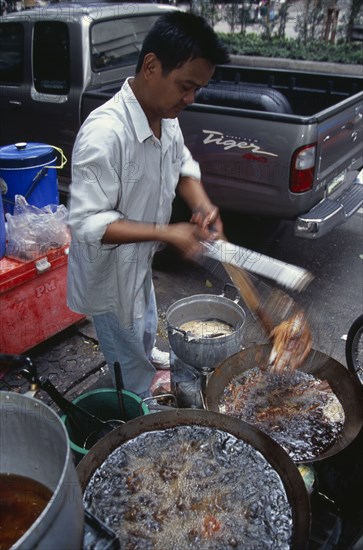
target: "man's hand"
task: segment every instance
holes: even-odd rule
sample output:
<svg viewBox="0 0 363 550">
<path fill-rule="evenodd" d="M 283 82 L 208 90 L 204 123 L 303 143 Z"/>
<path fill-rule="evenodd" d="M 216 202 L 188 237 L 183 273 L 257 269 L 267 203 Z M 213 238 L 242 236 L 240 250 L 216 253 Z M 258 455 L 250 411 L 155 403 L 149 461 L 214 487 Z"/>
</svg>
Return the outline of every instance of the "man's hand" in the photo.
<svg viewBox="0 0 363 550">
<path fill-rule="evenodd" d="M 192 259 L 197 255 L 201 253 L 202 248 L 201 241 L 210 238 L 208 228 L 204 229 L 198 225 L 186 222 L 181 223 L 171 224 L 165 228 L 166 233 L 163 241 L 176 247 L 186 259 Z"/>
<path fill-rule="evenodd" d="M 207 239 L 211 239 L 215 240 L 223 237 L 223 224 L 220 216 L 218 207 L 212 204 L 209 204 L 202 207 L 194 208 L 190 222 L 199 226 L 203 231 L 207 231 Z"/>
</svg>

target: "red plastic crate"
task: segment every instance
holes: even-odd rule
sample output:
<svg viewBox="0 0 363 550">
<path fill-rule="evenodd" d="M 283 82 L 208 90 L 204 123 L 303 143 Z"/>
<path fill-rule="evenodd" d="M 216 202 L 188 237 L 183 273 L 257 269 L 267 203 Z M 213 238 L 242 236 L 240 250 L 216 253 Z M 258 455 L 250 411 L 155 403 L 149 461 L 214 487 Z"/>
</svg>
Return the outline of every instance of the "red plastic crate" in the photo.
<svg viewBox="0 0 363 550">
<path fill-rule="evenodd" d="M 1 315 L 0 348 L 1 353 L 17 354 L 22 353 L 84 318 L 84 316 L 73 312 L 66 305 L 67 272 L 68 258 L 68 245 L 51 251 L 47 255 L 37 260 L 23 262 L 4 257 L 0 261 L 0 311 Z"/>
</svg>

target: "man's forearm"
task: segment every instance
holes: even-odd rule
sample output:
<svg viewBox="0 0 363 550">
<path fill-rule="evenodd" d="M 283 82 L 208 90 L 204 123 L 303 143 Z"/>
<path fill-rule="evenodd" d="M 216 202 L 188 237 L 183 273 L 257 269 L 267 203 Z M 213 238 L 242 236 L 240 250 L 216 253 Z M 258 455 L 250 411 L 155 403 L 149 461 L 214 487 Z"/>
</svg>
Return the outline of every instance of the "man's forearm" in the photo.
<svg viewBox="0 0 363 550">
<path fill-rule="evenodd" d="M 118 220 L 108 225 L 101 241 L 105 244 L 122 244 L 135 242 L 154 241 L 161 241 L 167 243 L 168 241 L 168 233 L 166 230 L 167 226 L 150 223 L 145 223 L 126 220 Z"/>
<path fill-rule="evenodd" d="M 185 176 L 180 178 L 178 185 L 177 190 L 178 195 L 183 199 L 192 211 L 196 209 L 203 209 L 207 210 L 212 204 L 205 190 L 201 181 L 190 177 Z"/>
</svg>

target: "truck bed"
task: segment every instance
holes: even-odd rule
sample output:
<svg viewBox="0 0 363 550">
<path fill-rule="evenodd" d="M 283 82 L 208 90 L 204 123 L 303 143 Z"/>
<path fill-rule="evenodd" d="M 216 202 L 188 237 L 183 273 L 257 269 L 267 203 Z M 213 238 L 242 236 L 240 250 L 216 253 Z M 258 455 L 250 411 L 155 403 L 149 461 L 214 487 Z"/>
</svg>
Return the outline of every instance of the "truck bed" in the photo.
<svg viewBox="0 0 363 550">
<path fill-rule="evenodd" d="M 212 200 L 222 209 L 256 215 L 267 215 L 282 219 L 298 219 L 303 214 L 303 236 L 314 238 L 346 219 L 363 203 L 363 186 L 355 184 L 355 179 L 363 164 L 362 150 L 363 78 L 300 71 L 252 68 L 227 65 L 218 66 L 209 84 L 198 92 L 194 102 L 180 113 L 179 119 L 186 143 L 194 157 L 200 164 L 206 189 Z M 291 188 L 291 169 L 297 152 L 309 148 L 314 150 L 314 180 L 311 187 L 301 192 Z M 118 83 L 85 92 L 82 110 L 83 117 L 114 94 L 121 87 Z"/>
<path fill-rule="evenodd" d="M 238 97 L 240 102 L 233 105 L 242 108 L 249 108 L 244 106 L 245 99 L 244 94 L 245 90 L 253 91 L 253 87 L 258 87 L 262 90 L 269 91 L 272 95 L 275 91 L 276 96 L 285 98 L 284 105 L 285 113 L 303 116 L 311 116 L 334 105 L 339 102 L 354 95 L 363 90 L 363 78 L 326 74 L 321 74 L 286 70 L 242 68 L 237 66 L 221 66 L 216 69 L 213 79 L 208 86 L 227 95 Z M 197 102 L 205 103 L 198 98 Z M 257 99 L 257 108 L 259 103 Z"/>
<path fill-rule="evenodd" d="M 200 90 L 197 95 L 193 106 L 186 108 L 193 109 L 198 105 L 205 105 L 213 107 L 224 107 L 287 115 L 296 115 L 301 123 L 301 117 L 313 117 L 325 110 L 363 91 L 363 78 L 342 76 L 338 75 L 310 73 L 285 70 L 244 68 L 229 65 L 217 67 L 214 75 L 207 87 Z M 116 93 L 120 87 L 120 82 L 86 91 L 84 95 L 83 115 L 84 117 L 100 104 L 100 99 L 106 100 Z"/>
</svg>

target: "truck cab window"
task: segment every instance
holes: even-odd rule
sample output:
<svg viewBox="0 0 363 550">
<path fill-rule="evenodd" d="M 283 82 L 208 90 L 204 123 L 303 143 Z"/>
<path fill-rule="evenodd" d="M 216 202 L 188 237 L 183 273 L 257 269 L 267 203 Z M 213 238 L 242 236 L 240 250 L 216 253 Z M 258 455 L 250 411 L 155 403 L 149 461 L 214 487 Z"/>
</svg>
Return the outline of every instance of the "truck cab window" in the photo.
<svg viewBox="0 0 363 550">
<path fill-rule="evenodd" d="M 37 22 L 34 26 L 33 72 L 34 82 L 34 86 L 37 92 L 49 94 L 68 94 L 70 87 L 70 68 L 69 37 L 67 25 L 60 22 L 53 21 L 49 22 Z"/>
<path fill-rule="evenodd" d="M 149 30 L 158 16 L 145 16 L 143 17 L 134 17 L 108 20 L 96 23 L 91 27 L 91 45 L 92 69 L 97 72 L 114 67 L 121 67 L 136 64 L 143 40 Z"/>
<path fill-rule="evenodd" d="M 0 84 L 18 85 L 22 84 L 23 74 L 24 36 L 24 29 L 22 25 L 18 23 L 8 23 L 0 25 Z"/>
</svg>

